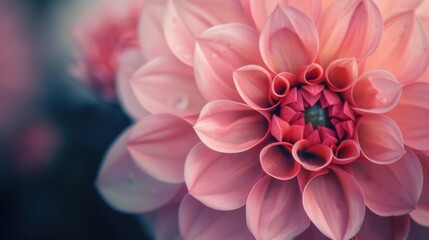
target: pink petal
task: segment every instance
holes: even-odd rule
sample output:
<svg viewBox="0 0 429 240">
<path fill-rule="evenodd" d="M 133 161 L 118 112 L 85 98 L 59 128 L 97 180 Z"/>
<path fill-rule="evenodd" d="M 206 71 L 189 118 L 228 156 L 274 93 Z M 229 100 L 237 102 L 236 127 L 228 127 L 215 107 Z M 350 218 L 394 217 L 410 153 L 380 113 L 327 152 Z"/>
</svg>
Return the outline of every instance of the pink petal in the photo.
<svg viewBox="0 0 429 240">
<path fill-rule="evenodd" d="M 401 98 L 396 108 L 386 114 L 390 117 L 397 123 L 400 128 L 404 138 L 405 144 L 416 149 L 425 151 L 429 150 L 429 133 L 428 122 L 427 120 L 429 116 L 429 83 L 413 83 L 403 89 Z"/>
<path fill-rule="evenodd" d="M 236 153 L 245 151 L 255 146 L 263 140 L 267 135 L 269 131 L 268 122 L 266 118 L 260 113 L 252 109 L 248 106 L 240 103 L 229 101 L 223 101 L 219 100 L 210 102 L 202 109 L 200 116 L 194 128 L 203 143 L 213 150 L 225 153 Z"/>
<path fill-rule="evenodd" d="M 240 101 L 240 97 L 237 92 L 233 80 L 233 71 L 248 64 L 262 64 L 262 60 L 258 50 L 258 33 L 252 28 L 243 24 L 231 23 L 233 24 L 226 24 L 213 27 L 204 32 L 197 40 L 194 58 L 194 66 L 196 81 L 199 88 L 204 97 L 208 100 L 226 99 Z"/>
<path fill-rule="evenodd" d="M 262 30 L 267 19 L 272 13 L 277 5 L 281 4 L 285 4 L 296 8 L 302 11 L 308 15 L 315 23 L 318 18 L 321 10 L 321 4 L 320 0 L 303 1 L 301 0 L 250 0 L 250 7 L 253 19 L 258 29 Z"/>
<path fill-rule="evenodd" d="M 289 136 L 291 132 L 291 127 L 288 122 L 284 120 L 276 115 L 273 115 L 273 116 L 270 123 L 270 132 L 271 134 L 277 141 L 282 142 L 284 138 L 290 137 Z"/>
<path fill-rule="evenodd" d="M 275 103 L 284 98 L 289 94 L 289 92 L 291 85 L 296 84 L 296 78 L 293 74 L 287 73 L 280 73 L 275 76 L 272 80 L 270 90 L 270 100 L 274 103 Z"/>
<path fill-rule="evenodd" d="M 140 16 L 139 27 L 138 31 L 140 44 L 141 49 L 143 54 L 146 59 L 150 60 L 163 55 L 171 54 L 170 50 L 165 39 L 163 29 L 163 18 L 165 11 L 165 3 L 155 0 L 148 0 L 143 6 L 142 12 Z"/>
<path fill-rule="evenodd" d="M 423 190 L 419 200 L 418 207 L 419 208 L 423 208 L 429 210 L 429 153 L 423 154 L 425 153 L 417 152 L 417 155 L 420 161 L 420 163 L 422 167 L 424 179 L 423 186 Z"/>
<path fill-rule="evenodd" d="M 355 160 L 360 156 L 360 148 L 359 144 L 355 141 L 350 139 L 348 139 L 341 142 L 336 149 L 333 159 L 333 163 L 334 162 L 338 164 L 347 164 L 354 161 Z"/>
<path fill-rule="evenodd" d="M 301 194 L 296 180 L 282 181 L 274 179 L 267 175 L 257 183 L 252 190 L 247 201 L 246 206 L 247 224 L 256 239 L 293 239 L 309 227 L 310 222 L 304 211 L 301 200 Z"/>
<path fill-rule="evenodd" d="M 172 56 L 162 56 L 149 62 L 138 70 L 131 81 L 131 85 L 139 103 L 152 113 L 169 113 L 181 116 L 191 115 L 199 112 L 204 105 L 205 101 L 200 94 L 194 80 L 192 68 L 185 65 Z"/>
<path fill-rule="evenodd" d="M 377 5 L 383 15 L 384 19 L 388 17 L 394 13 L 403 10 L 412 10 L 417 8 L 424 0 L 405 0 L 407 1 L 401 0 L 388 0 L 390 1 L 382 0 L 373 0 Z"/>
<path fill-rule="evenodd" d="M 366 206 L 380 216 L 396 216 L 406 214 L 415 209 L 421 193 L 423 185 L 423 175 L 421 166 L 417 157 L 412 151 L 408 151 L 400 160 L 388 165 L 380 165 L 368 162 L 361 162 L 353 164 L 354 175 L 359 182 L 364 192 Z"/>
<path fill-rule="evenodd" d="M 339 169 L 335 168 L 326 174 L 316 176 L 308 182 L 303 191 L 303 205 L 306 212 L 310 219 L 323 234 L 332 239 L 351 239 L 359 230 L 363 221 L 365 213 L 365 205 L 362 191 L 357 182 L 351 175 Z"/>
<path fill-rule="evenodd" d="M 130 134 L 129 130 L 125 132 L 113 143 L 104 159 L 98 174 L 96 186 L 103 198 L 114 208 L 120 211 L 131 213 L 139 213 L 151 211 L 157 209 L 171 200 L 182 187 L 182 184 L 169 184 L 161 182 L 151 177 L 139 168 L 132 159 L 126 148 L 126 142 Z"/>
<path fill-rule="evenodd" d="M 219 239 L 226 240 L 248 239 L 250 240 L 254 239 L 246 226 L 246 220 L 245 209 L 243 208 L 231 211 L 220 211 L 214 210 L 205 206 L 190 196 L 188 195 L 183 200 L 179 210 L 179 226 L 183 238 L 187 240 L 215 240 Z"/>
<path fill-rule="evenodd" d="M 161 209 L 156 219 L 154 231 L 156 240 L 182 240 L 179 228 L 179 221 L 178 217 L 179 213 L 180 202 L 175 204 L 171 204 Z"/>
<path fill-rule="evenodd" d="M 423 189 L 416 209 L 410 213 L 411 216 L 413 220 L 422 225 L 429 227 L 429 154 L 427 153 L 423 153 L 419 152 L 418 155 L 423 172 Z"/>
<path fill-rule="evenodd" d="M 261 151 L 260 155 L 260 159 L 261 165 L 265 172 L 271 176 L 277 179 L 282 180 L 288 180 L 293 178 L 298 175 L 302 165 L 295 161 L 291 153 L 292 148 L 292 144 L 288 143 L 281 142 L 277 142 L 268 145 Z"/>
<path fill-rule="evenodd" d="M 429 56 L 428 52 L 429 46 L 429 40 L 424 27 L 420 20 L 415 16 L 413 11 L 406 11 L 398 13 L 386 20 L 384 30 L 381 46 L 375 54 L 370 58 L 365 66 L 368 69 L 384 69 L 394 74 L 395 76 L 401 83 L 406 84 L 413 82 L 419 78 L 425 71 L 429 63 Z M 395 62 L 391 60 L 395 58 Z"/>
<path fill-rule="evenodd" d="M 421 208 L 417 208 L 417 209 L 411 212 L 410 215 L 414 221 L 421 225 L 426 226 L 424 227 L 429 227 L 429 209 Z"/>
<path fill-rule="evenodd" d="M 404 145 L 401 131 L 394 121 L 387 117 L 380 115 L 368 115 L 361 118 L 357 125 L 357 138 L 363 154 L 369 160 L 378 164 L 390 164 L 400 159 L 405 153 Z"/>
<path fill-rule="evenodd" d="M 313 63 L 317 57 L 319 46 L 318 36 L 317 31 L 311 19 L 304 13 L 297 9 L 283 5 L 279 5 L 268 19 L 260 35 L 259 45 L 262 57 L 266 65 L 275 73 L 288 72 L 295 73 L 301 67 Z"/>
<path fill-rule="evenodd" d="M 408 234 L 410 229 L 410 219 L 407 215 L 391 217 L 382 217 L 375 214 L 367 209 L 364 221 L 359 233 L 355 236 L 354 240 L 396 240 L 407 239 Z"/>
<path fill-rule="evenodd" d="M 324 11 L 319 22 L 318 28 L 320 33 L 321 51 L 319 55 L 322 65 L 326 66 L 336 59 L 353 57 L 358 58 L 366 58 L 372 54 L 377 48 L 381 40 L 383 23 L 382 17 L 376 5 L 370 0 L 346 0 L 344 1 L 337 1 Z"/>
<path fill-rule="evenodd" d="M 314 63 L 304 66 L 299 70 L 300 74 L 298 78 L 301 83 L 304 83 L 309 85 L 313 85 L 321 83 L 324 79 L 324 74 L 323 67 L 318 64 Z"/>
<path fill-rule="evenodd" d="M 260 153 L 256 151 L 247 151 L 242 153 L 232 154 L 227 154 L 216 152 L 208 148 L 203 144 L 199 142 L 189 153 L 185 166 L 185 181 L 189 191 L 189 194 L 211 208 L 219 210 L 232 210 L 244 206 L 248 195 L 254 184 L 261 178 L 262 174 L 258 159 Z"/>
<path fill-rule="evenodd" d="M 384 113 L 393 109 L 398 103 L 400 99 L 402 90 L 402 86 L 391 73 L 379 70 L 380 71 L 373 71 L 367 72 L 360 76 L 352 88 L 352 101 L 355 107 L 354 110 L 360 113 Z"/>
<path fill-rule="evenodd" d="M 140 50 L 138 49 L 134 49 L 123 53 L 118 60 L 119 64 L 117 76 L 117 92 L 119 102 L 126 113 L 130 115 L 134 119 L 139 119 L 149 114 L 149 112 L 143 108 L 137 99 L 132 89 L 129 81 L 133 75 L 145 62 Z"/>
<path fill-rule="evenodd" d="M 310 143 L 310 141 L 302 139 L 304 140 L 300 140 L 294 144 L 291 152 L 294 159 L 302 165 L 302 167 L 310 171 L 318 171 L 322 169 L 328 165 L 331 161 L 333 156 L 332 150 L 327 146 L 323 144 L 318 144 L 314 145 Z"/>
<path fill-rule="evenodd" d="M 329 7 L 330 7 L 331 4 L 337 1 L 338 0 L 321 0 L 322 6 L 322 11 L 324 11 Z"/>
<path fill-rule="evenodd" d="M 161 114 L 150 115 L 137 123 L 132 129 L 128 144 L 128 148 L 137 165 L 155 178 L 170 183 L 179 183 L 184 181 L 184 168 L 186 157 L 191 148 L 199 141 L 191 125 L 182 119 L 172 115 Z"/>
<path fill-rule="evenodd" d="M 243 7 L 239 1 L 223 0 L 211 1 L 189 0 L 169 0 L 167 6 L 163 24 L 165 37 L 171 50 L 177 58 L 187 65 L 192 66 L 194 62 L 194 48 L 196 38 L 204 31 L 210 27 L 224 23 L 246 23 L 247 19 Z"/>
<path fill-rule="evenodd" d="M 327 67 L 326 72 L 326 81 L 330 89 L 331 90 L 337 92 L 343 92 L 349 89 L 353 85 L 357 78 L 358 74 L 358 66 L 355 58 L 344 58 L 342 59 L 338 59 L 334 61 Z"/>
<path fill-rule="evenodd" d="M 243 100 L 250 106 L 256 109 L 266 109 L 272 106 L 270 102 L 269 95 L 272 81 L 270 73 L 262 67 L 255 65 L 249 65 L 238 69 L 234 71 L 233 76 L 236 87 L 238 92 Z"/>
</svg>

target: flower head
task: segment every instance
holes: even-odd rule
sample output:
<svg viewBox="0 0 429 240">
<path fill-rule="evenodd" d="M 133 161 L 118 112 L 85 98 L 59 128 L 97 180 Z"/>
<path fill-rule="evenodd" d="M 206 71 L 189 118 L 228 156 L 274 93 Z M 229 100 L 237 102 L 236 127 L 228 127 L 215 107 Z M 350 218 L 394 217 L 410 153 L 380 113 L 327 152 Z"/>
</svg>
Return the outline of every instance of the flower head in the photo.
<svg viewBox="0 0 429 240">
<path fill-rule="evenodd" d="M 136 164 L 150 176 L 164 183 L 176 184 L 185 183 L 190 195 L 212 209 L 230 211 L 245 207 L 247 227 L 256 239 L 293 239 L 301 235 L 322 234 L 332 239 L 366 238 L 373 230 L 367 226 L 375 222 L 384 224 L 391 230 L 393 222 L 404 228 L 394 233 L 401 238 L 407 235 L 409 223 L 408 213 L 418 223 L 429 226 L 427 188 L 429 133 L 424 120 L 429 116 L 428 101 L 429 85 L 421 80 L 428 68 L 429 58 L 428 27 L 413 10 L 421 5 L 402 1 L 394 1 L 396 11 L 386 11 L 393 6 L 368 0 L 324 1 L 315 0 L 303 1 L 221 0 L 216 2 L 189 0 L 153 1 L 145 4 L 143 14 L 156 11 L 161 14 L 151 18 L 142 18 L 141 31 L 153 31 L 152 35 L 142 33 L 141 46 L 147 62 L 136 72 L 130 82 L 138 102 L 152 114 L 140 120 L 130 131 L 127 147 Z M 181 234 L 188 236 L 186 228 L 181 228 Z"/>
</svg>

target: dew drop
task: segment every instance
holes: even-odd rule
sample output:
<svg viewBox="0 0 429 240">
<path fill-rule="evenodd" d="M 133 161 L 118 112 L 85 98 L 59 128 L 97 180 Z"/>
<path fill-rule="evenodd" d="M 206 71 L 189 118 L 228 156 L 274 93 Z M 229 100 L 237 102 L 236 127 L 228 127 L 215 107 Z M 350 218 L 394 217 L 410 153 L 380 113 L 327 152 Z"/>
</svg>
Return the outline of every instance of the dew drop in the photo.
<svg viewBox="0 0 429 240">
<path fill-rule="evenodd" d="M 184 55 L 184 59 L 188 60 L 191 59 L 191 55 L 187 53 L 185 54 Z"/>
<path fill-rule="evenodd" d="M 218 58 L 218 54 L 214 53 L 212 53 L 211 57 L 214 58 Z"/>
<path fill-rule="evenodd" d="M 134 184 L 135 180 L 136 180 L 136 176 L 132 173 L 129 173 L 127 179 L 128 184 Z"/>
<path fill-rule="evenodd" d="M 158 193 L 158 189 L 154 188 L 152 189 L 151 190 L 151 194 L 153 195 L 157 195 Z"/>
<path fill-rule="evenodd" d="M 180 97 L 176 100 L 175 105 L 178 109 L 179 109 L 183 110 L 187 108 L 189 104 L 189 102 L 187 98 L 183 97 Z"/>
</svg>

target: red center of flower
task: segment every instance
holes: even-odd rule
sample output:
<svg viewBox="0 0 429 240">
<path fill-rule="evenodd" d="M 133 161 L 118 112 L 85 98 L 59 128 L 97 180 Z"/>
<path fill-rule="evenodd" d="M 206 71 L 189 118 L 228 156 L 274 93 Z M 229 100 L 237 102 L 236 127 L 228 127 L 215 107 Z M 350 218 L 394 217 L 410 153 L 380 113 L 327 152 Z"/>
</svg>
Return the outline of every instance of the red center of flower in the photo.
<svg viewBox="0 0 429 240">
<path fill-rule="evenodd" d="M 349 103 L 345 100 L 343 96 L 331 90 L 328 85 L 322 84 L 323 76 L 316 85 L 312 82 L 301 84 L 297 84 L 289 90 L 287 94 L 278 100 L 278 104 L 272 115 L 271 128 L 271 134 L 280 142 L 287 142 L 294 143 L 302 139 L 306 139 L 313 144 L 324 144 L 329 146 L 338 144 L 343 140 L 348 139 L 353 137 L 356 117 L 354 112 L 350 107 Z M 272 89 L 286 91 L 280 86 L 276 86 Z M 315 79 L 313 75 L 311 79 Z"/>
<path fill-rule="evenodd" d="M 329 116 L 328 112 L 326 108 L 322 108 L 319 103 L 318 103 L 313 106 L 306 108 L 304 112 L 305 120 L 306 123 L 311 123 L 313 127 L 315 129 L 319 126 L 327 127 L 332 128 L 329 120 Z"/>
</svg>

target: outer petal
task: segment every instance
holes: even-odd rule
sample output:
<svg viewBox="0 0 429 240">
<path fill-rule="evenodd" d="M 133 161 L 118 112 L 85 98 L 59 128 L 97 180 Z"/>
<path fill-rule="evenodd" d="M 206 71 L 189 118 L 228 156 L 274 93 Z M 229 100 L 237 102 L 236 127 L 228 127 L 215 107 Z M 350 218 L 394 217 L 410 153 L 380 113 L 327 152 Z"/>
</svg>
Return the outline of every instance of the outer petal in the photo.
<svg viewBox="0 0 429 240">
<path fill-rule="evenodd" d="M 134 126 L 131 132 L 130 138 L 127 144 L 131 154 L 139 167 L 146 171 L 154 177 L 162 181 L 173 183 L 184 182 L 184 166 L 187 154 L 190 150 L 199 140 L 189 123 L 182 119 L 171 115 L 162 114 L 151 115 L 143 119 Z"/>
<path fill-rule="evenodd" d="M 204 105 L 205 101 L 200 94 L 199 90 L 196 85 L 193 75 L 193 70 L 179 61 L 173 56 L 166 55 L 155 59 L 149 62 L 138 70 L 131 81 L 131 85 L 137 98 L 141 104 L 152 113 L 169 113 L 181 116 L 191 115 L 199 112 Z"/>
<path fill-rule="evenodd" d="M 146 59 L 150 60 L 163 55 L 168 54 L 172 54 L 166 42 L 162 26 L 163 22 L 163 18 L 165 11 L 165 3 L 162 3 L 162 1 L 152 0 L 147 0 L 143 7 L 141 15 L 139 22 L 139 29 L 138 29 L 140 45 L 142 52 Z"/>
<path fill-rule="evenodd" d="M 249 65 L 238 69 L 234 71 L 233 76 L 236 87 L 238 92 L 243 100 L 250 106 L 256 109 L 266 109 L 271 107 L 269 96 L 272 79 L 270 73 L 262 67 L 255 65 Z"/>
<path fill-rule="evenodd" d="M 332 239 L 351 239 L 359 230 L 363 221 L 365 213 L 365 205 L 362 191 L 357 182 L 351 175 L 339 169 L 334 169 L 326 174 L 317 176 L 310 180 L 305 187 L 303 191 L 303 206 L 308 216 L 321 232 Z"/>
<path fill-rule="evenodd" d="M 149 112 L 143 108 L 137 99 L 130 85 L 129 81 L 132 77 L 135 72 L 145 63 L 144 59 L 139 49 L 134 49 L 126 52 L 122 54 L 119 60 L 119 64 L 117 76 L 117 93 L 120 103 L 125 111 L 134 119 L 139 119 L 149 114 Z"/>
<path fill-rule="evenodd" d="M 100 193 L 109 204 L 116 209 L 124 212 L 133 213 L 139 213 L 151 211 L 160 207 L 172 199 L 181 188 L 183 184 L 169 184 L 158 181 L 148 175 L 135 164 L 128 152 L 125 144 L 131 132 L 125 131 L 114 143 L 108 152 L 99 171 L 96 184 Z"/>
<path fill-rule="evenodd" d="M 403 156 L 405 152 L 403 140 L 401 132 L 398 126 L 390 119 L 381 115 L 368 115 L 361 118 L 357 125 L 357 139 L 361 148 L 362 152 L 368 160 L 378 164 L 389 164 L 398 160 Z"/>
<path fill-rule="evenodd" d="M 315 23 L 318 18 L 321 10 L 321 0 L 304 0 L 306 1 L 298 0 L 250 0 L 250 6 L 253 19 L 258 29 L 262 30 L 265 23 L 267 19 L 272 13 L 277 5 L 283 3 L 288 5 L 299 9 L 308 15 Z"/>
<path fill-rule="evenodd" d="M 423 185 L 423 190 L 419 200 L 418 207 L 419 208 L 423 208 L 429 211 L 429 153 L 423 154 L 425 153 L 418 152 L 417 154 L 420 161 L 421 166 L 422 166 L 424 182 Z M 427 221 L 429 222 L 429 218 Z"/>
<path fill-rule="evenodd" d="M 417 8 L 423 1 L 424 0 L 406 0 L 408 1 L 400 0 L 391 0 L 387 1 L 383 0 L 373 0 L 377 5 L 383 15 L 384 19 L 388 17 L 396 12 L 403 10 L 412 10 Z"/>
<path fill-rule="evenodd" d="M 419 208 L 417 208 L 417 209 L 411 212 L 410 215 L 414 221 L 421 225 L 426 226 L 424 227 L 429 227 L 429 209 Z"/>
<path fill-rule="evenodd" d="M 155 223 L 155 240 L 182 240 L 179 228 L 179 224 L 178 213 L 180 204 L 180 203 L 169 204 L 168 206 L 164 207 L 160 210 Z"/>
<path fill-rule="evenodd" d="M 258 33 L 252 28 L 243 24 L 234 23 L 232 24 L 218 25 L 207 30 L 198 37 L 195 49 L 194 62 L 194 68 L 196 81 L 199 88 L 204 97 L 208 100 L 226 99 L 240 101 L 240 98 L 235 88 L 232 75 L 234 70 L 251 63 L 257 64 L 261 64 L 262 60 L 259 54 L 258 47 Z"/>
<path fill-rule="evenodd" d="M 179 210 L 179 225 L 181 233 L 184 239 L 189 240 L 198 240 L 203 239 L 210 240 L 221 239 L 226 240 L 247 239 L 252 240 L 253 238 L 246 225 L 244 208 L 231 211 L 220 211 L 214 210 L 205 206 L 190 196 L 188 195 L 183 200 Z"/>
<path fill-rule="evenodd" d="M 402 92 L 402 96 L 396 108 L 387 114 L 391 118 L 396 122 L 401 130 L 406 145 L 419 150 L 428 151 L 429 149 L 429 131 L 427 118 L 429 118 L 429 83 L 414 83 L 404 88 Z"/>
<path fill-rule="evenodd" d="M 208 148 L 204 144 L 199 143 L 192 149 L 187 158 L 185 169 L 185 179 L 190 195 L 191 195 L 206 205 L 214 209 L 221 210 L 229 210 L 236 209 L 244 205 L 248 195 L 254 184 L 261 178 L 262 174 L 258 159 L 259 155 L 257 151 L 251 151 L 235 154 L 225 154 L 214 151 Z"/>
<path fill-rule="evenodd" d="M 402 240 L 407 238 L 410 228 L 410 219 L 408 215 L 405 215 L 393 217 L 382 217 L 375 214 L 367 209 L 364 221 L 359 233 L 355 236 L 354 240 Z"/>
<path fill-rule="evenodd" d="M 360 76 L 352 88 L 352 100 L 355 107 L 355 110 L 361 113 L 384 113 L 393 109 L 399 101 L 402 90 L 402 86 L 391 73 L 379 70 L 380 71 L 373 71 L 367 72 Z"/>
<path fill-rule="evenodd" d="M 418 153 L 418 156 L 422 167 L 424 180 L 422 193 L 419 200 L 417 208 L 413 211 L 410 214 L 413 220 L 422 225 L 429 227 L 429 155 L 427 152 L 426 154 L 422 153 Z"/>
<path fill-rule="evenodd" d="M 415 208 L 419 199 L 423 185 L 423 174 L 421 166 L 417 157 L 412 151 L 408 151 L 404 157 L 395 163 L 388 165 L 382 165 L 366 162 L 361 162 L 353 164 L 354 175 L 361 185 L 365 195 L 365 202 L 368 208 L 380 216 L 395 216 L 407 214 Z"/>
<path fill-rule="evenodd" d="M 326 66 L 335 59 L 351 57 L 360 58 L 365 58 L 371 55 L 377 48 L 381 40 L 383 23 L 382 17 L 376 5 L 370 0 L 346 0 L 342 1 L 337 1 L 325 10 L 319 22 L 318 28 L 320 33 L 321 51 L 319 55 L 322 66 Z"/>
<path fill-rule="evenodd" d="M 301 67 L 313 63 L 317 56 L 319 48 L 319 41 L 317 31 L 311 19 L 306 14 L 295 8 L 283 5 L 279 5 L 268 19 L 261 33 L 259 45 L 262 57 L 266 65 L 275 73 L 288 72 L 295 73 Z"/>
<path fill-rule="evenodd" d="M 169 0 L 168 2 L 163 24 L 165 37 L 170 48 L 174 55 L 184 63 L 191 66 L 193 65 L 195 39 L 205 30 L 213 26 L 225 23 L 246 23 L 247 21 L 246 15 L 240 1 L 223 0 L 213 1 L 189 0 Z"/>
<path fill-rule="evenodd" d="M 260 113 L 243 104 L 229 101 L 223 101 L 219 100 L 210 102 L 202 109 L 200 116 L 194 128 L 203 143 L 213 150 L 225 153 L 236 153 L 245 151 L 255 146 L 263 140 L 268 133 L 269 129 L 267 119 Z"/>
<path fill-rule="evenodd" d="M 309 227 L 310 222 L 304 211 L 301 201 L 301 194 L 296 180 L 282 181 L 276 180 L 267 175 L 258 182 L 252 190 L 247 201 L 246 206 L 247 224 L 250 230 L 257 239 L 270 239 L 274 240 L 287 239 L 293 239 Z"/>
<path fill-rule="evenodd" d="M 395 76 L 401 83 L 406 84 L 410 83 L 418 79 L 425 71 L 429 63 L 429 40 L 423 25 L 419 19 L 415 16 L 413 11 L 405 11 L 394 15 L 385 22 L 385 29 L 383 34 L 383 38 L 380 45 L 382 46 L 378 50 L 368 61 L 366 65 L 366 69 L 384 69 L 394 74 Z"/>
</svg>

